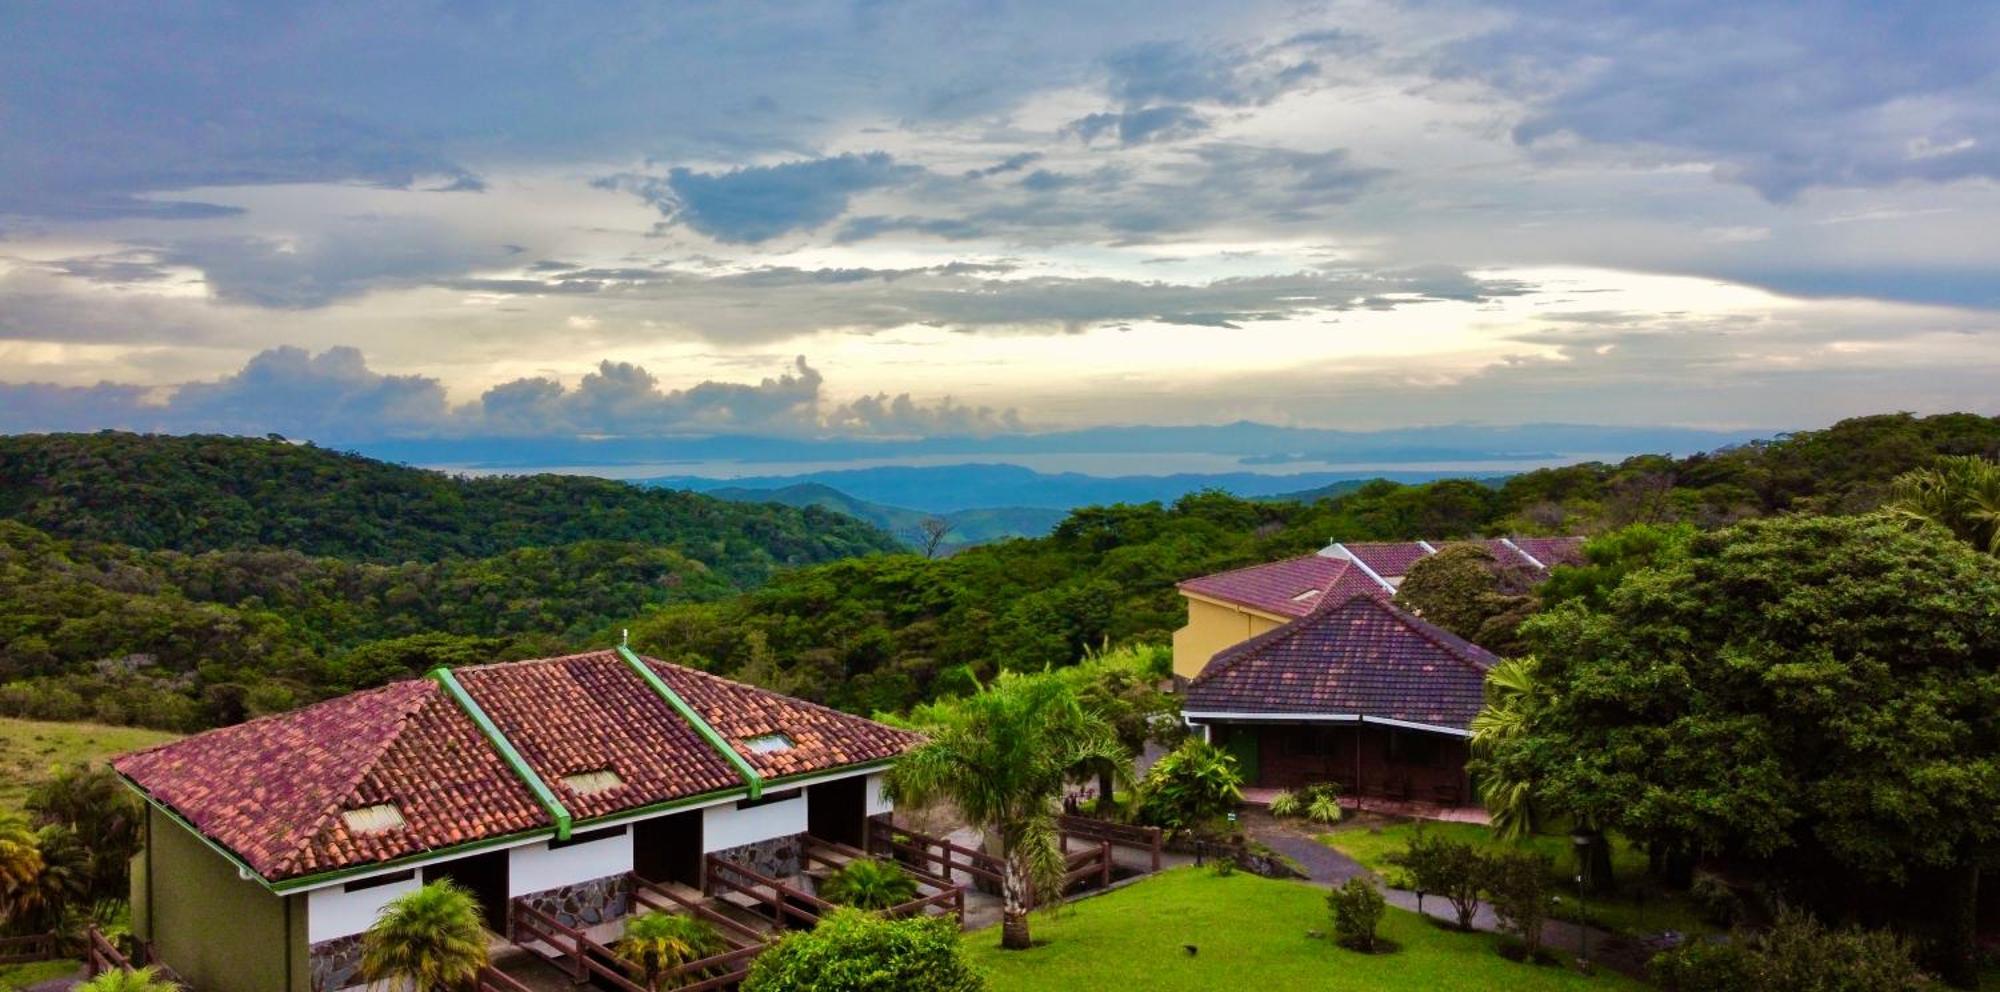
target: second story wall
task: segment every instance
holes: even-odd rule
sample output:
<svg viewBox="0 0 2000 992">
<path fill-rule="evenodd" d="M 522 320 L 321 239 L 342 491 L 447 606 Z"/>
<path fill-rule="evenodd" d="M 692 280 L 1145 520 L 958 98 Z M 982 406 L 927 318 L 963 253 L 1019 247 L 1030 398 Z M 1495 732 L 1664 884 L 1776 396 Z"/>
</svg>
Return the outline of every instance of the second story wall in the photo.
<svg viewBox="0 0 2000 992">
<path fill-rule="evenodd" d="M 1178 678 L 1191 679 L 1198 675 L 1216 652 L 1284 624 L 1283 620 L 1217 602 L 1187 596 L 1188 622 L 1173 635 L 1173 671 Z"/>
</svg>

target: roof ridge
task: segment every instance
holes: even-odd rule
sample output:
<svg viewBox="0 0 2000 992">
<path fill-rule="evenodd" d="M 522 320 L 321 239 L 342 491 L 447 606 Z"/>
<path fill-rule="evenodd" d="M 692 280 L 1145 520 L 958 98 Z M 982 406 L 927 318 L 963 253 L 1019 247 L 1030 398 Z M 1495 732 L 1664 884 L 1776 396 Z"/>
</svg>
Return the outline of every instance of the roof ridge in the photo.
<svg viewBox="0 0 2000 992">
<path fill-rule="evenodd" d="M 380 743 L 366 761 L 355 761 L 357 770 L 337 789 L 331 791 L 335 799 L 299 835 L 304 842 L 292 848 L 272 869 L 274 876 L 288 875 L 291 868 L 305 852 L 311 841 L 324 831 L 328 822 L 341 812 L 345 802 L 382 761 L 402 735 L 412 718 L 438 696 L 439 687 L 430 682 L 430 691 L 412 694 L 411 700 L 403 705 L 381 737 Z M 377 692 L 409 683 L 429 683 L 426 678 L 399 680 L 378 688 Z"/>
<path fill-rule="evenodd" d="M 819 703 L 782 693 L 770 688 L 734 679 L 712 672 L 640 654 L 641 659 L 649 664 L 659 666 L 766 695 L 780 698 L 788 705 L 802 706 L 837 717 L 888 726 L 868 717 L 848 712 Z M 690 699 L 687 705 L 694 707 L 694 702 Z"/>
<path fill-rule="evenodd" d="M 1456 660 L 1482 674 L 1489 669 L 1491 665 L 1481 665 L 1464 650 L 1468 647 L 1498 659 L 1497 655 L 1490 651 L 1386 600 L 1369 597 L 1356 597 L 1374 600 L 1390 617 L 1441 649 Z"/>
<path fill-rule="evenodd" d="M 1206 573 L 1176 582 L 1177 588 L 1193 582 L 1216 578 L 1293 562 L 1329 557 L 1315 552 L 1249 564 L 1216 572 Z"/>
</svg>

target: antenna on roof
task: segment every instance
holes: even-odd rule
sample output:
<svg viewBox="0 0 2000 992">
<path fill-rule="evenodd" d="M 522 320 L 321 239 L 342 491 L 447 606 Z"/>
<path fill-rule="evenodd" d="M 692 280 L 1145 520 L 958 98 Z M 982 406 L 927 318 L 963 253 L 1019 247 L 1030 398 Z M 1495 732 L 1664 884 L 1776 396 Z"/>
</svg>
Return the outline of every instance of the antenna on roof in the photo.
<svg viewBox="0 0 2000 992">
<path fill-rule="evenodd" d="M 629 646 L 629 628 L 621 629 L 621 646 Z"/>
</svg>

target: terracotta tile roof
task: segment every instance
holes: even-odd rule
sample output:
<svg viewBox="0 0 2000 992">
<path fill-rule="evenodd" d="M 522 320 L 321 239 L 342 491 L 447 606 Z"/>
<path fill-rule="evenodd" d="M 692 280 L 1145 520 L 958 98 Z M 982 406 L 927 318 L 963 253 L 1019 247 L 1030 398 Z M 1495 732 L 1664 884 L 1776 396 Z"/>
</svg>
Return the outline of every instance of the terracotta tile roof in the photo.
<svg viewBox="0 0 2000 992">
<path fill-rule="evenodd" d="M 1407 574 L 1411 566 L 1418 560 L 1432 553 L 1417 542 L 1344 542 L 1339 545 L 1386 580 L 1399 578 Z"/>
<path fill-rule="evenodd" d="M 1345 560 L 1315 554 L 1194 578 L 1177 584 L 1180 590 L 1232 603 L 1281 617 L 1301 617 L 1347 594 L 1390 595 L 1388 591 Z"/>
<path fill-rule="evenodd" d="M 1574 564 L 1582 562 L 1582 549 L 1585 539 L 1581 537 L 1553 537 L 1533 538 L 1517 537 L 1512 539 L 1514 544 L 1546 565 Z"/>
<path fill-rule="evenodd" d="M 460 706 L 442 687 L 427 679 L 404 681 L 115 758 L 115 769 L 268 879 L 279 881 L 386 861 L 459 844 L 554 827 L 552 819 Z M 743 785 L 737 770 L 612 651 L 459 669 L 458 681 L 578 821 Z M 647 659 L 649 666 L 760 771 L 769 776 L 816 773 L 892 757 L 916 743 L 916 735 L 719 677 Z M 377 805 L 393 806 L 404 823 L 380 832 L 359 833 L 340 814 Z M 583 795 L 563 782 L 565 776 L 610 769 L 622 784 L 607 791 Z M 747 738 L 781 731 L 794 741 L 793 749 L 768 755 L 747 753 Z"/>
<path fill-rule="evenodd" d="M 1497 659 L 1492 654 L 1396 607 L 1377 596 L 1353 597 L 1220 652 L 1187 688 L 1184 707 L 1187 712 L 1359 715 L 1465 729 L 1482 705 L 1485 672 Z"/>
</svg>

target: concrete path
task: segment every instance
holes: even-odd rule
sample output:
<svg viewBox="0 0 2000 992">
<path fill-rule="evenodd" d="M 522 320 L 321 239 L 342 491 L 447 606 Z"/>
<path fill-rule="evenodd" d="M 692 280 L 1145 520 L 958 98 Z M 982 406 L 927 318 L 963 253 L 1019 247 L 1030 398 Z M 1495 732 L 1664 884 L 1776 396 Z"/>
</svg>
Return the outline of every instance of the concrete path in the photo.
<svg viewBox="0 0 2000 992">
<path fill-rule="evenodd" d="M 1252 811 L 1244 816 L 1244 828 L 1252 838 L 1297 861 L 1312 883 L 1333 888 L 1356 876 L 1375 876 L 1358 861 L 1263 813 Z M 1587 945 L 1589 959 L 1599 965 L 1636 977 L 1643 977 L 1647 952 L 1621 935 L 1560 920 L 1548 920 L 1543 927 L 1543 942 L 1548 948 L 1578 958 Z M 1416 913 L 1420 903 L 1415 892 L 1391 887 L 1376 877 L 1387 904 Z M 1456 925 L 1456 911 L 1446 899 L 1431 894 L 1422 900 L 1422 914 Z M 1500 932 L 1499 921 L 1489 906 L 1481 902 L 1472 922 L 1474 930 Z"/>
</svg>

